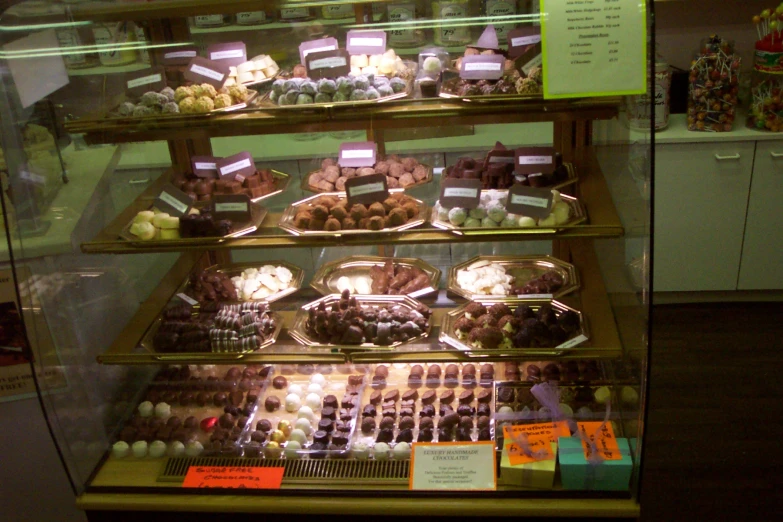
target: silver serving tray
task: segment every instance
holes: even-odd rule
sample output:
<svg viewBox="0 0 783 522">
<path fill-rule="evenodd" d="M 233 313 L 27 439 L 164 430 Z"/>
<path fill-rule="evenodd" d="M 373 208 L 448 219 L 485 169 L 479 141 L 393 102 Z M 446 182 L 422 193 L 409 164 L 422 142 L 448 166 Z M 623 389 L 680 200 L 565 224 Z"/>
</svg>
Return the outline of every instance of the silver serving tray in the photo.
<svg viewBox="0 0 783 522">
<path fill-rule="evenodd" d="M 229 277 L 239 276 L 245 269 L 252 268 L 259 268 L 265 265 L 283 266 L 290 270 L 293 277 L 289 287 L 268 296 L 262 299 L 253 299 L 245 300 L 241 299 L 234 301 L 219 301 L 227 304 L 262 301 L 270 303 L 281 299 L 298 291 L 301 287 L 304 276 L 304 271 L 300 268 L 286 261 L 275 260 L 255 263 L 247 263 L 222 265 L 213 265 L 204 270 L 209 271 L 222 273 Z M 188 290 L 190 289 L 189 277 L 183 283 L 177 293 L 184 293 L 189 296 Z"/>
</svg>

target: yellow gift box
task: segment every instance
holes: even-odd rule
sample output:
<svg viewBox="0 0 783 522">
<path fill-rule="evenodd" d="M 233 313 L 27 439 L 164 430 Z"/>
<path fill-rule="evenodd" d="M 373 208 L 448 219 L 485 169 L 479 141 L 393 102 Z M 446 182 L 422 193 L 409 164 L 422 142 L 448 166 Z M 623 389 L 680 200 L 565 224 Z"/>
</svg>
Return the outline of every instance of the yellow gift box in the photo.
<svg viewBox="0 0 783 522">
<path fill-rule="evenodd" d="M 548 460 L 543 460 L 524 464 L 512 465 L 509 458 L 508 450 L 513 441 L 507 439 L 501 455 L 500 474 L 502 480 L 505 485 L 513 485 L 539 489 L 552 489 L 554 480 L 556 465 L 556 457 Z M 551 441 L 552 456 L 557 456 L 557 443 Z"/>
</svg>

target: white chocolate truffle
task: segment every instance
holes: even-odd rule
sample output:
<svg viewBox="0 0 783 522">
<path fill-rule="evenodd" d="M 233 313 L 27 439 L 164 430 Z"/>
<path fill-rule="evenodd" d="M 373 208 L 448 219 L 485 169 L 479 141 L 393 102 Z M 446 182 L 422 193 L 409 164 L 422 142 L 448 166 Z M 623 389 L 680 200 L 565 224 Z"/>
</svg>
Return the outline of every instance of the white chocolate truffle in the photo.
<svg viewBox="0 0 783 522">
<path fill-rule="evenodd" d="M 154 405 L 149 401 L 143 401 L 138 407 L 138 412 L 141 417 L 149 417 L 153 415 L 154 409 Z"/>
<path fill-rule="evenodd" d="M 352 447 L 352 456 L 357 460 L 367 460 L 369 457 L 369 449 L 366 443 L 360 442 L 356 442 Z"/>
<path fill-rule="evenodd" d="M 161 228 L 159 231 L 159 239 L 166 240 L 179 239 L 180 237 L 179 229 L 175 228 L 171 229 Z"/>
<path fill-rule="evenodd" d="M 519 218 L 518 226 L 521 227 L 536 227 L 536 220 L 528 216 L 523 216 Z"/>
<path fill-rule="evenodd" d="M 401 442 L 396 444 L 393 450 L 393 455 L 394 459 L 399 460 L 409 460 L 411 453 L 411 449 L 410 445 L 406 442 Z"/>
<path fill-rule="evenodd" d="M 137 458 L 142 458 L 146 456 L 148 452 L 148 445 L 146 441 L 141 440 L 134 443 L 132 447 L 133 456 Z"/>
<path fill-rule="evenodd" d="M 346 389 L 346 384 L 342 382 L 333 382 L 328 385 L 328 390 L 332 392 L 339 393 L 344 393 Z"/>
<path fill-rule="evenodd" d="M 633 388 L 629 386 L 625 386 L 621 389 L 620 398 L 622 403 L 626 405 L 637 405 L 639 400 L 639 395 L 637 391 Z"/>
<path fill-rule="evenodd" d="M 292 384 L 290 385 L 289 385 L 287 390 L 288 394 L 294 394 L 300 396 L 303 394 L 303 390 L 300 384 Z"/>
<path fill-rule="evenodd" d="M 558 407 L 563 416 L 570 418 L 572 418 L 574 414 L 573 409 L 568 405 L 564 403 L 559 403 Z"/>
<path fill-rule="evenodd" d="M 289 437 L 289 441 L 294 441 L 298 443 L 304 445 L 307 441 L 307 436 L 303 430 L 299 429 L 293 429 Z"/>
<path fill-rule="evenodd" d="M 582 406 L 576 411 L 575 417 L 579 420 L 589 420 L 593 417 L 593 413 L 591 409 L 586 406 Z"/>
<path fill-rule="evenodd" d="M 498 413 L 504 413 L 502 414 L 512 413 L 514 412 L 513 408 L 512 408 L 508 406 L 501 406 L 503 407 L 499 408 Z"/>
<path fill-rule="evenodd" d="M 155 215 L 154 211 L 142 211 L 137 214 L 134 219 L 133 223 L 147 222 L 151 222 Z"/>
<path fill-rule="evenodd" d="M 157 404 L 154 409 L 155 416 L 161 418 L 168 418 L 171 414 L 171 407 L 168 403 L 162 402 Z"/>
<path fill-rule="evenodd" d="M 388 444 L 381 442 L 375 444 L 374 449 L 374 456 L 376 460 L 381 461 L 389 460 L 390 456 L 390 447 Z"/>
<path fill-rule="evenodd" d="M 300 418 L 295 421 L 294 427 L 294 431 L 298 430 L 303 432 L 304 434 L 309 436 L 312 432 L 312 426 L 310 422 L 307 418 Z"/>
<path fill-rule="evenodd" d="M 321 397 L 325 394 L 321 385 L 317 383 L 311 383 L 310 385 L 309 383 L 307 390 L 308 396 L 311 394 L 315 394 Z"/>
<path fill-rule="evenodd" d="M 303 418 L 311 422 L 314 418 L 314 413 L 312 409 L 308 406 L 303 406 L 298 410 L 297 417 L 301 420 Z"/>
<path fill-rule="evenodd" d="M 174 441 L 170 443 L 168 450 L 168 455 L 172 457 L 177 457 L 182 456 L 185 452 L 185 446 L 182 442 L 178 441 Z"/>
<path fill-rule="evenodd" d="M 157 228 L 161 228 L 161 225 L 164 219 L 171 217 L 168 213 L 164 213 L 162 212 L 157 214 L 153 217 L 151 221 L 152 225 L 156 227 Z"/>
<path fill-rule="evenodd" d="M 321 398 L 318 394 L 314 393 L 308 393 L 308 394 L 305 400 L 305 404 L 310 407 L 314 411 L 320 411 L 321 405 Z"/>
<path fill-rule="evenodd" d="M 310 378 L 310 382 L 313 383 L 323 386 L 326 384 L 326 378 L 320 373 L 314 373 Z"/>
<path fill-rule="evenodd" d="M 594 395 L 596 403 L 603 405 L 610 401 L 611 395 L 610 389 L 606 386 L 602 386 L 595 391 Z"/>
<path fill-rule="evenodd" d="M 289 393 L 285 399 L 285 410 L 291 413 L 298 410 L 302 405 L 301 399 L 298 394 Z"/>
<path fill-rule="evenodd" d="M 123 458 L 127 456 L 130 452 L 130 447 L 126 442 L 122 441 L 117 441 L 112 447 L 112 455 L 116 458 Z"/>
<path fill-rule="evenodd" d="M 302 448 L 302 444 L 295 440 L 289 440 L 286 444 L 284 451 L 285 457 L 288 459 L 295 460 L 300 458 L 301 456 L 299 452 Z"/>
<path fill-rule="evenodd" d="M 148 222 L 139 222 L 131 225 L 130 229 L 130 233 L 135 236 L 142 240 L 150 240 L 155 237 L 156 229 L 152 223 Z"/>
<path fill-rule="evenodd" d="M 149 453 L 150 457 L 155 458 L 159 458 L 163 457 L 166 453 L 167 447 L 166 443 L 160 440 L 155 440 L 150 444 L 149 449 Z"/>
<path fill-rule="evenodd" d="M 203 446 L 199 441 L 195 441 L 187 444 L 185 450 L 185 454 L 190 457 L 199 456 L 203 451 Z"/>
</svg>

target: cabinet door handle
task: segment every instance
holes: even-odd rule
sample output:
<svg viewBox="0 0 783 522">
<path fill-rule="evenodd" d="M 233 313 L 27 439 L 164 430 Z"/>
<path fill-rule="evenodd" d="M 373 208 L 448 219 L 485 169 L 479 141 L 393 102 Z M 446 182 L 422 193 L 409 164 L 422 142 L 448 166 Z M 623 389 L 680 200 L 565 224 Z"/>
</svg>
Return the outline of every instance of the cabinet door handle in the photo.
<svg viewBox="0 0 783 522">
<path fill-rule="evenodd" d="M 737 153 L 730 155 L 721 155 L 716 153 L 714 156 L 716 160 L 722 161 L 729 160 L 737 160 L 741 157 L 739 153 Z"/>
<path fill-rule="evenodd" d="M 770 152 L 771 157 L 775 158 L 779 158 L 783 157 L 783 152 L 779 152 L 771 151 Z"/>
</svg>

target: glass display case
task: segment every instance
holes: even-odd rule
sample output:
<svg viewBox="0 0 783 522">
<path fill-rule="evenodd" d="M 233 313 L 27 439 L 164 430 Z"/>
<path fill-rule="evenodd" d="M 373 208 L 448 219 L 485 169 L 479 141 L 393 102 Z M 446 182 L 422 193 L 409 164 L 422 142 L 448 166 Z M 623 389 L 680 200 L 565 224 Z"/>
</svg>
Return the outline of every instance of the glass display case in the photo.
<svg viewBox="0 0 783 522">
<path fill-rule="evenodd" d="M 565 516 L 637 516 L 648 353 L 651 136 L 618 150 L 595 140 L 624 106 L 620 96 L 544 99 L 538 2 L 342 2 L 161 0 L 146 2 L 22 2 L 3 14 L 2 146 L 5 153 L 3 212 L 9 235 L 4 264 L 14 269 L 36 380 L 49 425 L 81 508 L 88 510 L 269 511 L 295 513 L 498 514 Z M 471 494 L 448 488 L 410 492 L 411 452 L 426 444 L 493 445 L 496 487 Z M 182 484 L 190 470 L 206 466 L 282 469 L 282 493 L 274 490 L 198 494 Z M 464 64 L 498 64 L 498 76 L 470 77 Z M 520 55 L 507 51 L 520 27 L 528 41 Z"/>
</svg>

